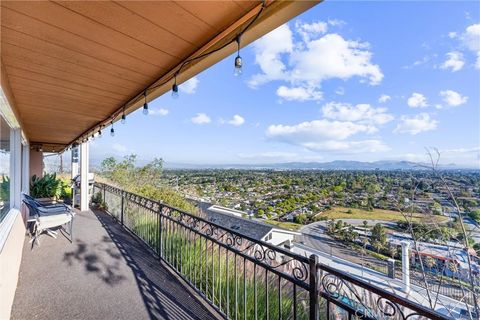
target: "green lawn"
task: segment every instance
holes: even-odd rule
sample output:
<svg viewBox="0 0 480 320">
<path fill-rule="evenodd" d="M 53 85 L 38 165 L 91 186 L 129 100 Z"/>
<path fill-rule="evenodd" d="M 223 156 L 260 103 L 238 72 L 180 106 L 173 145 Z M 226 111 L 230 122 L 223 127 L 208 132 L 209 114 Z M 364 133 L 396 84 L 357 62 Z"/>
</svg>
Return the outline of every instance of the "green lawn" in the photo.
<svg viewBox="0 0 480 320">
<path fill-rule="evenodd" d="M 333 207 L 333 208 L 317 215 L 317 217 L 326 217 L 329 219 L 354 219 L 373 220 L 396 221 L 403 221 L 404 219 L 403 215 L 399 212 L 391 210 L 375 209 L 373 211 L 369 211 L 362 209 L 355 208 L 337 207 Z M 413 221 L 418 221 L 425 217 L 430 217 L 430 215 L 426 215 L 417 213 L 412 214 Z M 442 216 L 434 216 L 440 222 L 446 221 L 449 218 Z"/>
<path fill-rule="evenodd" d="M 264 220 L 262 221 L 268 224 L 274 225 L 281 228 L 289 230 L 295 231 L 302 227 L 303 225 L 291 222 L 287 222 L 272 220 Z"/>
</svg>

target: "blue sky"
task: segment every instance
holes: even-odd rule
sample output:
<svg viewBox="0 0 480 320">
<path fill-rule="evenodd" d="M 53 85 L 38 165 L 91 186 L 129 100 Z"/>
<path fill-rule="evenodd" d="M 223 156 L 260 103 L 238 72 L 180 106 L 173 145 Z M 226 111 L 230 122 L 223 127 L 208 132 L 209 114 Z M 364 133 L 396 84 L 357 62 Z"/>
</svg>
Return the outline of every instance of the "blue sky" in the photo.
<svg viewBox="0 0 480 320">
<path fill-rule="evenodd" d="M 479 144 L 480 134 L 480 10 L 478 2 L 351 2 L 325 1 L 240 51 L 244 64 L 243 73 L 239 78 L 233 75 L 233 55 L 180 86 L 180 99 L 174 100 L 169 93 L 149 103 L 151 114 L 145 117 L 140 110 L 128 116 L 126 124 L 115 123 L 115 137 L 106 136 L 91 143 L 91 157 L 97 160 L 109 155 L 121 156 L 135 152 L 141 160 L 160 156 L 168 163 L 216 164 L 227 163 L 265 163 L 299 161 L 359 160 L 363 161 L 390 160 L 426 161 L 425 147 L 437 147 L 442 153 L 442 162 L 480 168 Z"/>
</svg>

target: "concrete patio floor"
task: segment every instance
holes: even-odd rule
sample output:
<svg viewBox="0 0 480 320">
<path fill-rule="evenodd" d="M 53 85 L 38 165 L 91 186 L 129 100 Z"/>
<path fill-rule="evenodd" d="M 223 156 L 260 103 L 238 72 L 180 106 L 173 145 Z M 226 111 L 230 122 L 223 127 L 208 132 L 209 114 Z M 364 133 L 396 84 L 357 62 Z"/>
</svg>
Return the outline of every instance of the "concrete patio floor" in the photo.
<svg viewBox="0 0 480 320">
<path fill-rule="evenodd" d="M 71 244 L 61 233 L 56 240 L 44 234 L 40 238 L 41 245 L 32 250 L 27 236 L 25 240 L 18 284 L 12 311 L 12 319 L 93 319 L 97 320 L 118 319 L 217 319 L 204 302 L 188 289 L 161 263 L 151 255 L 144 245 L 134 238 L 109 216 L 104 212 L 77 212 L 74 224 L 74 240 Z"/>
</svg>

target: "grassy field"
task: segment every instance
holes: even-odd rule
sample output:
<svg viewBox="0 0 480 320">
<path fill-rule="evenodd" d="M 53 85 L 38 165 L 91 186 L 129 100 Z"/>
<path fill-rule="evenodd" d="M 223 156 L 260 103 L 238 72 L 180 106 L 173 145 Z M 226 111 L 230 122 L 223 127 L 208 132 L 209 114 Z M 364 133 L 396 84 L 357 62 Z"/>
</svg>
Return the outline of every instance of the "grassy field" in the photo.
<svg viewBox="0 0 480 320">
<path fill-rule="evenodd" d="M 355 208 L 337 207 L 333 207 L 333 208 L 317 215 L 317 217 L 327 217 L 327 219 L 354 219 L 373 220 L 396 221 L 402 221 L 405 219 L 400 212 L 395 211 L 391 210 L 375 209 L 373 211 L 369 211 L 362 209 Z M 427 215 L 417 213 L 413 213 L 413 221 L 419 221 Z M 446 221 L 448 218 L 444 216 L 435 216 L 438 220 L 440 222 Z"/>
<path fill-rule="evenodd" d="M 263 220 L 262 222 L 269 224 L 285 229 L 295 231 L 302 227 L 303 225 L 291 222 L 287 222 L 272 220 Z"/>
</svg>

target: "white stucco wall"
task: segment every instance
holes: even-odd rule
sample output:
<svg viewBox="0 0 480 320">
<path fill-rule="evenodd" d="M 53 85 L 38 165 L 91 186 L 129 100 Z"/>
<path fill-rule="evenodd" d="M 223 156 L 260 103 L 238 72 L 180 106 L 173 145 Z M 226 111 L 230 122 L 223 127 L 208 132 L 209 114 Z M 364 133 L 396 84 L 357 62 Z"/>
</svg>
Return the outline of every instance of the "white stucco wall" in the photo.
<svg viewBox="0 0 480 320">
<path fill-rule="evenodd" d="M 16 216 L 10 229 L 0 254 L 0 319 L 9 319 L 17 285 L 19 272 L 22 256 L 22 252 L 25 235 L 25 225 L 21 213 L 15 209 L 8 214 L 15 214 Z"/>
<path fill-rule="evenodd" d="M 274 245 L 278 245 L 288 240 L 293 241 L 294 237 L 294 234 L 275 229 L 274 229 L 270 232 L 272 235 L 272 239 L 268 240 L 265 239 L 268 239 L 269 234 L 267 234 L 265 238 L 261 240 L 263 240 Z"/>
</svg>

